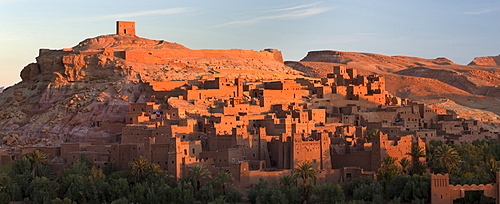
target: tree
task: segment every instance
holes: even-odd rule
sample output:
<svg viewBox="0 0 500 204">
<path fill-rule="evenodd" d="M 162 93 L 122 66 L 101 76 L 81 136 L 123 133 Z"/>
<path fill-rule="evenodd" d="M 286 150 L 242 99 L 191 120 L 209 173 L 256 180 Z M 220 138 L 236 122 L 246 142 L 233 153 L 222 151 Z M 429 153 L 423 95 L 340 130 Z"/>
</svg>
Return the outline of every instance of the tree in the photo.
<svg viewBox="0 0 500 204">
<path fill-rule="evenodd" d="M 231 173 L 227 171 L 220 171 L 215 175 L 214 180 L 214 181 L 222 186 L 223 193 L 226 194 L 226 185 L 234 180 L 234 179 Z"/>
<path fill-rule="evenodd" d="M 420 158 L 426 157 L 426 154 L 424 150 L 421 146 L 416 145 L 412 145 L 411 150 L 411 151 L 405 154 L 411 156 L 412 160 L 412 163 L 414 167 L 416 163 L 420 161 Z"/>
<path fill-rule="evenodd" d="M 47 156 L 45 153 L 38 149 L 37 149 L 32 152 L 25 155 L 25 157 L 29 160 L 32 165 L 32 176 L 35 177 L 39 177 L 41 166 L 47 163 Z"/>
<path fill-rule="evenodd" d="M 128 180 L 125 178 L 121 178 L 117 179 L 114 179 L 110 181 L 110 192 L 111 200 L 118 200 L 123 198 L 127 198 L 130 193 L 130 186 Z"/>
<path fill-rule="evenodd" d="M 457 165 L 462 162 L 460 156 L 456 150 L 456 149 L 446 144 L 437 147 L 436 150 L 434 157 L 434 162 L 435 168 L 451 174 L 456 173 L 457 169 Z"/>
<path fill-rule="evenodd" d="M 400 198 L 405 201 L 410 201 L 419 199 L 426 200 L 430 198 L 430 178 L 427 174 L 426 176 L 415 175 L 411 176 L 403 175 L 402 176 L 398 176 L 393 179 L 386 189 L 386 193 L 389 198 Z"/>
<path fill-rule="evenodd" d="M 51 203 L 49 202 L 56 198 L 57 194 L 57 190 L 58 186 L 56 182 L 52 181 L 45 177 L 38 177 L 34 179 L 33 180 L 29 186 L 29 190 L 31 199 L 36 203 Z"/>
<path fill-rule="evenodd" d="M 279 178 L 279 183 L 284 186 L 289 187 L 290 187 L 296 182 L 296 178 L 293 176 L 288 175 L 284 175 Z"/>
<path fill-rule="evenodd" d="M 175 203 L 185 203 L 187 204 L 194 203 L 193 188 L 191 184 L 183 182 L 180 182 L 177 186 L 177 187 L 173 189 L 174 195 L 175 195 L 174 202 Z"/>
<path fill-rule="evenodd" d="M 134 161 L 129 164 L 131 174 L 135 177 L 136 181 L 142 181 L 151 175 L 161 173 L 161 169 L 160 169 L 159 165 L 158 165 L 154 163 L 149 163 L 145 157 L 141 156 L 137 158 Z"/>
<path fill-rule="evenodd" d="M 367 201 L 372 201 L 377 195 L 381 195 L 383 191 L 382 187 L 379 182 L 374 182 L 367 185 L 362 185 L 355 189 L 354 188 L 353 196 L 357 199 L 361 199 Z"/>
<path fill-rule="evenodd" d="M 309 180 L 309 179 L 313 179 L 313 180 L 317 178 L 317 172 L 313 167 L 310 161 L 307 160 L 301 164 L 299 164 L 297 168 L 294 169 L 294 174 L 295 178 L 299 178 L 302 179 L 303 183 L 303 184 L 307 184 Z"/>
<path fill-rule="evenodd" d="M 401 168 L 404 174 L 408 174 L 409 173 L 408 169 L 410 164 L 410 162 L 405 156 L 399 163 L 401 166 Z"/>
<path fill-rule="evenodd" d="M 380 133 L 380 130 L 379 129 L 375 129 L 371 131 L 366 134 L 365 139 L 367 142 L 371 142 L 372 141 L 374 136 L 377 135 L 381 134 Z"/>
<path fill-rule="evenodd" d="M 310 190 L 313 186 L 312 185 L 309 181 L 311 180 L 309 179 L 315 180 L 317 177 L 317 172 L 313 167 L 310 161 L 307 160 L 301 164 L 299 164 L 297 168 L 294 169 L 294 175 L 296 178 L 300 178 L 303 182 L 302 189 L 303 187 L 303 202 L 307 202 L 309 195 Z"/>
<path fill-rule="evenodd" d="M 419 161 L 418 162 L 417 161 L 411 170 L 410 169 L 410 174 L 413 175 L 417 175 L 415 174 L 421 175 L 426 173 L 427 166 L 423 163 L 424 162 Z"/>
<path fill-rule="evenodd" d="M 205 185 L 199 189 L 198 193 L 195 194 L 196 200 L 197 198 L 200 202 L 208 204 L 210 202 L 214 200 L 214 190 L 212 186 L 213 185 Z"/>
<path fill-rule="evenodd" d="M 400 167 L 397 165 L 395 163 L 397 159 L 396 157 L 388 156 L 382 160 L 382 164 L 378 171 L 378 177 L 377 177 L 382 183 L 385 186 L 392 181 L 393 178 L 400 174 Z"/>
<path fill-rule="evenodd" d="M 212 176 L 209 170 L 203 166 L 199 165 L 197 165 L 188 170 L 188 177 L 195 182 L 192 183 L 196 184 L 196 186 L 195 188 L 197 193 L 199 191 L 201 187 L 201 183 L 200 180 L 203 179 L 207 178 L 211 178 Z"/>
<path fill-rule="evenodd" d="M 328 204 L 328 203 L 332 204 L 337 203 L 344 203 L 345 196 L 341 186 L 339 184 L 335 184 L 331 182 L 325 182 L 327 183 L 318 186 L 315 192 L 316 198 L 313 203 L 323 203 Z"/>
<path fill-rule="evenodd" d="M 487 172 L 488 172 L 489 180 L 493 182 L 496 180 L 497 172 L 499 172 L 500 170 L 500 166 L 497 161 L 493 158 L 489 158 L 491 159 L 487 160 L 485 164 Z"/>
</svg>

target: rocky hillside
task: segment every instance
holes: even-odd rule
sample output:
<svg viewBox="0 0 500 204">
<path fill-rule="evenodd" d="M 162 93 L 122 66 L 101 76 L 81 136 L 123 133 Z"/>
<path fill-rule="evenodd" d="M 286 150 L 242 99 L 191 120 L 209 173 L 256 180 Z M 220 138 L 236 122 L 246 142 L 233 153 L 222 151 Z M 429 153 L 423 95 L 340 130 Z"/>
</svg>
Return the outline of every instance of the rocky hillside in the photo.
<svg viewBox="0 0 500 204">
<path fill-rule="evenodd" d="M 388 91 L 396 96 L 447 108 L 456 111 L 461 117 L 489 121 L 497 121 L 500 114 L 500 88 L 500 66 L 492 64 L 479 65 L 477 58 L 467 66 L 456 64 L 445 58 L 427 59 L 399 56 L 387 56 L 369 53 L 360 53 L 333 51 L 311 51 L 300 61 L 286 61 L 286 65 L 314 77 L 325 77 L 331 70 L 333 65 L 341 65 L 351 68 L 357 68 L 363 74 L 375 73 L 385 76 Z M 492 57 L 487 57 L 491 61 L 498 58 Z"/>
<path fill-rule="evenodd" d="M 247 50 L 191 50 L 179 44 L 124 35 L 104 35 L 84 40 L 74 47 L 60 50 L 51 50 L 41 49 L 35 63 L 29 64 L 21 72 L 22 81 L 15 85 L 6 89 L 0 95 L 0 136 L 3 140 L 4 149 L 33 144 L 40 145 L 56 145 L 62 142 L 89 140 L 97 138 L 113 139 L 117 128 L 124 120 L 124 116 L 130 102 L 148 102 L 150 95 L 144 91 L 145 82 L 158 82 L 179 79 L 192 79 L 217 75 L 263 79 L 274 78 L 294 78 L 303 74 L 286 66 L 280 61 L 281 53 L 276 50 L 255 51 Z"/>
<path fill-rule="evenodd" d="M 495 66 L 500 66 L 500 55 L 498 56 L 493 56 L 481 57 L 477 57 L 472 61 L 467 65 L 478 65 Z"/>
</svg>

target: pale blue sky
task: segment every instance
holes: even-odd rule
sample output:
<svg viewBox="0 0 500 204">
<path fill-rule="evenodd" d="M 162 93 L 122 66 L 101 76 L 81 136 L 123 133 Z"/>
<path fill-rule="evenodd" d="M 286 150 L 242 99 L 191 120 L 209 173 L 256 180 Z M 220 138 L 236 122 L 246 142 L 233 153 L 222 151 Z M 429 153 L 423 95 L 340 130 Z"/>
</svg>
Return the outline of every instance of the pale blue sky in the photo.
<svg viewBox="0 0 500 204">
<path fill-rule="evenodd" d="M 260 50 L 267 48 L 276 48 L 283 51 L 285 60 L 300 60 L 311 50 L 333 50 L 376 53 L 388 55 L 402 55 L 426 58 L 446 57 L 460 64 L 468 64 L 474 57 L 498 55 L 500 51 L 500 1 L 481 1 L 423 0 L 419 1 L 401 0 L 373 1 L 344 0 L 298 1 L 285 0 L 281 1 L 258 0 L 248 1 L 220 1 L 198 0 L 174 1 L 98 0 L 77 1 L 57 0 L 0 0 L 0 86 L 9 86 L 20 81 L 19 73 L 26 64 L 34 62 L 40 48 L 60 49 L 73 46 L 86 38 L 115 33 L 115 20 L 123 20 L 136 21 L 137 36 L 153 39 L 159 39 L 182 44 L 191 49 L 229 49 L 234 48 Z"/>
</svg>

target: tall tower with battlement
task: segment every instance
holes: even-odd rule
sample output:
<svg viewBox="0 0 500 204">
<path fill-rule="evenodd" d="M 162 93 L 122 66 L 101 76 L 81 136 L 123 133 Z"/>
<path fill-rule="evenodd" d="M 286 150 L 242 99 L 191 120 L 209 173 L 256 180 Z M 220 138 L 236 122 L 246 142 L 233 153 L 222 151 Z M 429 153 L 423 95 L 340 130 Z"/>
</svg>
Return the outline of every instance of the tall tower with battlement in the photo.
<svg viewBox="0 0 500 204">
<path fill-rule="evenodd" d="M 136 35 L 135 28 L 135 22 L 121 21 L 117 21 L 116 32 L 117 35 L 130 35 L 134 36 Z"/>
</svg>

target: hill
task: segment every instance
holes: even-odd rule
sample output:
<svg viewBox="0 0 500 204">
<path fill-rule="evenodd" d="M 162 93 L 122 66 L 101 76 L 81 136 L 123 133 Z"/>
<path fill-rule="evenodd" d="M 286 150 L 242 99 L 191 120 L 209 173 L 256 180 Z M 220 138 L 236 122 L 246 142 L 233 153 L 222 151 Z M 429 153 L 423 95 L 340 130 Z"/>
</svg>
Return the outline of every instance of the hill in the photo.
<svg viewBox="0 0 500 204">
<path fill-rule="evenodd" d="M 35 63 L 28 64 L 21 72 L 21 82 L 5 90 L 0 96 L 0 138 L 4 138 L 4 145 L 8 140 L 9 146 L 20 146 L 32 144 L 43 145 L 56 145 L 62 142 L 70 142 L 102 138 L 112 140 L 120 133 L 120 123 L 123 127 L 125 114 L 131 102 L 148 102 L 150 95 L 145 92 L 146 86 L 158 82 L 182 79 L 211 78 L 215 76 L 236 77 L 258 79 L 295 78 L 303 74 L 284 65 L 280 51 L 273 49 L 259 51 L 234 49 L 230 50 L 192 50 L 180 44 L 142 38 L 132 35 L 117 35 L 104 35 L 87 39 L 73 47 L 56 50 L 41 49 Z"/>
<path fill-rule="evenodd" d="M 458 113 L 464 118 L 472 118 L 485 121 L 497 121 L 500 111 L 499 90 L 500 80 L 500 67 L 488 65 L 458 65 L 445 58 L 425 59 L 415 57 L 395 56 L 387 56 L 378 54 L 332 51 L 311 51 L 300 61 L 287 61 L 285 64 L 312 77 L 324 77 L 336 65 L 341 65 L 351 68 L 357 68 L 361 74 L 378 74 L 386 77 L 387 89 L 390 93 L 402 98 L 423 102 L 432 105 L 446 107 Z"/>
</svg>

